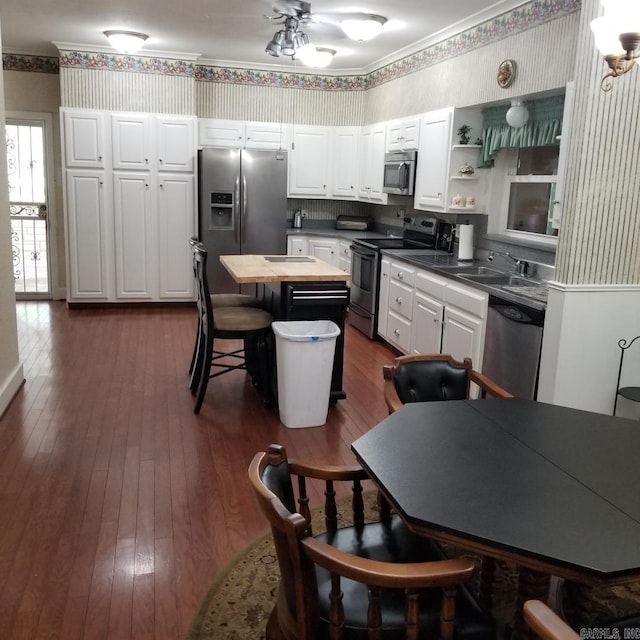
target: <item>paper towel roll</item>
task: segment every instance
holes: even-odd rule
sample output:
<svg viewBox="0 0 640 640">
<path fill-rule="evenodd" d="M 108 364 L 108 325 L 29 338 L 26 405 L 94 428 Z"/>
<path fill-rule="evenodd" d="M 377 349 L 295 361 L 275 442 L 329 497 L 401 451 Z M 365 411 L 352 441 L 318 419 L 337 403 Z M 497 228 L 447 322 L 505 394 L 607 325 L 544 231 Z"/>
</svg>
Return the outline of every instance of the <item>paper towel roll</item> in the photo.
<svg viewBox="0 0 640 640">
<path fill-rule="evenodd" d="M 458 249 L 458 260 L 472 260 L 474 256 L 473 241 L 473 224 L 458 224 L 458 240 L 459 244 Z"/>
</svg>

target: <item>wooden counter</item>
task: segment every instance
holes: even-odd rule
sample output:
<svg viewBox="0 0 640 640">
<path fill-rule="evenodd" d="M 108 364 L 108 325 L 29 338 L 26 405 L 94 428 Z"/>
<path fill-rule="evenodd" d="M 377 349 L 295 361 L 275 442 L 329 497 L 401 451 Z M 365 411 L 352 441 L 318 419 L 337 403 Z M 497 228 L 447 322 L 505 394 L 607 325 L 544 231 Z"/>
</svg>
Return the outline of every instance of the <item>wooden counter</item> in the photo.
<svg viewBox="0 0 640 640">
<path fill-rule="evenodd" d="M 220 255 L 220 261 L 237 283 L 304 282 L 348 281 L 351 276 L 342 270 L 314 257 L 305 257 L 303 261 L 297 256 L 270 256 L 245 254 L 246 255 Z"/>
</svg>

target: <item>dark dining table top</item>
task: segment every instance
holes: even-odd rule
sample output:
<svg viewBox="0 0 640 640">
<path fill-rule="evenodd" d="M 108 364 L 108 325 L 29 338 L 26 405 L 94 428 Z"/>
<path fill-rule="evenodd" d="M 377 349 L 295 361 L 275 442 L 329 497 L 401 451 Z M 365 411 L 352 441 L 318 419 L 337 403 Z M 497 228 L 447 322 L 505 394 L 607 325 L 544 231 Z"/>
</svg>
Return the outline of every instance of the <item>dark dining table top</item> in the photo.
<svg viewBox="0 0 640 640">
<path fill-rule="evenodd" d="M 494 557 L 515 559 L 526 566 L 545 569 L 558 576 L 597 582 L 620 582 L 640 578 L 640 424 L 635 421 L 526 400 L 511 398 L 406 404 L 352 444 L 352 451 L 409 526 L 424 534 L 481 549 Z"/>
</svg>

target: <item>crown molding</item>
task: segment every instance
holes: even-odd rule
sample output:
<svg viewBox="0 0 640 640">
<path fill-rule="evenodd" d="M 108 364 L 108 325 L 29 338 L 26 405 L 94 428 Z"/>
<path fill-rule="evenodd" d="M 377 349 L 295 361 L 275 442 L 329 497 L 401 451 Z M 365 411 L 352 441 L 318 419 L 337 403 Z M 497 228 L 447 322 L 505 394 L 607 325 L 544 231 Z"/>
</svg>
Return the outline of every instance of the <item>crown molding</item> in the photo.
<svg viewBox="0 0 640 640">
<path fill-rule="evenodd" d="M 122 56 L 129 55 L 136 57 L 152 58 L 173 59 L 194 62 L 200 58 L 200 53 L 182 52 L 166 51 L 142 49 L 134 54 L 123 54 L 115 50 L 109 46 L 93 45 L 78 43 L 53 42 L 59 51 L 63 51 L 67 52 L 72 51 L 101 53 L 109 55 L 118 55 Z"/>
</svg>

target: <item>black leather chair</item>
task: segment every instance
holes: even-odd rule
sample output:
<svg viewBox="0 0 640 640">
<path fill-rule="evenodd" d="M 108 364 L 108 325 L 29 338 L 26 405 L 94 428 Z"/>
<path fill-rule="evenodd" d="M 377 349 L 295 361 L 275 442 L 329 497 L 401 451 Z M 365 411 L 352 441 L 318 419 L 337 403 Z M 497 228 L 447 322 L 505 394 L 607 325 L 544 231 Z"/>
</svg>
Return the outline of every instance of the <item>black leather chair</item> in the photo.
<svg viewBox="0 0 640 640">
<path fill-rule="evenodd" d="M 208 384 L 209 379 L 237 369 L 247 370 L 254 384 L 268 399 L 269 385 L 269 343 L 271 332 L 272 316 L 266 310 L 250 307 L 213 307 L 206 272 L 207 252 L 202 244 L 195 244 L 193 249 L 196 281 L 197 304 L 199 317 L 198 325 L 199 331 L 192 374 L 191 390 L 196 394 L 194 413 L 199 413 Z M 228 351 L 214 350 L 215 339 L 243 340 L 243 348 Z"/>
<path fill-rule="evenodd" d="M 322 467 L 288 459 L 284 447 L 272 444 L 266 452 L 257 453 L 250 466 L 249 475 L 259 506 L 270 522 L 281 575 L 276 605 L 267 627 L 267 638 L 284 638 L 288 640 L 311 640 L 340 637 L 346 640 L 372 638 L 433 638 L 469 640 L 495 640 L 496 629 L 491 617 L 483 612 L 463 584 L 472 576 L 474 564 L 470 559 L 435 560 L 430 541 L 410 533 L 398 516 L 381 510 L 381 521 L 365 524 L 361 483 L 368 478 L 361 467 Z M 313 537 L 308 492 L 313 482 L 319 482 L 325 494 L 324 514 L 327 531 Z M 335 498 L 341 480 L 347 483 L 352 493 L 353 525 L 339 528 Z"/>
<path fill-rule="evenodd" d="M 475 383 L 480 389 L 480 397 L 511 397 L 513 396 L 482 374 L 473 370 L 471 359 L 467 358 L 462 362 L 458 361 L 446 354 L 416 354 L 396 358 L 392 365 L 383 366 L 385 400 L 390 414 L 406 403 L 466 399 L 470 397 L 471 383 Z"/>
</svg>

